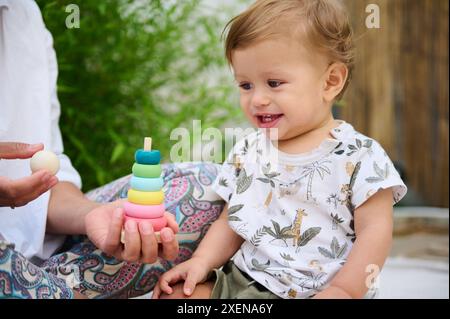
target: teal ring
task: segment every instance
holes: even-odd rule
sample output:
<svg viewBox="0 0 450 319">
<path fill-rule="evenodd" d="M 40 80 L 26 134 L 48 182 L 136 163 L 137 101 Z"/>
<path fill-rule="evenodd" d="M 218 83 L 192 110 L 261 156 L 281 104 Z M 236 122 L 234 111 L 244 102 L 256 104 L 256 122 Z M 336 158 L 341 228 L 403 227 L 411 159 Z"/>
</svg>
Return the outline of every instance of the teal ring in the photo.
<svg viewBox="0 0 450 319">
<path fill-rule="evenodd" d="M 142 149 L 138 149 L 135 153 L 135 159 L 136 163 L 140 164 L 149 165 L 155 165 L 160 163 L 161 158 L 160 151 L 158 150 L 146 151 Z"/>
</svg>

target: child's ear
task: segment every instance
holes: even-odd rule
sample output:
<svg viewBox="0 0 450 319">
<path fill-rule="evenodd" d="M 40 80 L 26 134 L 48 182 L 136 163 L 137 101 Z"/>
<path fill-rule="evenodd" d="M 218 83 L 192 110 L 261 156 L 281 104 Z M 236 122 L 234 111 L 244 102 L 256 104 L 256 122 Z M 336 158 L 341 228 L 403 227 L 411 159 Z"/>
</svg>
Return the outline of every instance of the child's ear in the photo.
<svg viewBox="0 0 450 319">
<path fill-rule="evenodd" d="M 325 75 L 325 80 L 324 84 L 323 97 L 326 102 L 332 102 L 339 94 L 342 90 L 346 82 L 348 75 L 348 70 L 346 66 L 342 63 L 337 62 L 331 64 L 328 69 Z"/>
</svg>

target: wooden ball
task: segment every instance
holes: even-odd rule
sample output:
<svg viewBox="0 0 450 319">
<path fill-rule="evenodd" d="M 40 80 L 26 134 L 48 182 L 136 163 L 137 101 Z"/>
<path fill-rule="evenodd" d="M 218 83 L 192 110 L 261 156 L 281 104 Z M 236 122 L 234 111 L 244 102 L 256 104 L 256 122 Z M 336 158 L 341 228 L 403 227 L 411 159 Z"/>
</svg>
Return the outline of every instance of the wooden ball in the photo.
<svg viewBox="0 0 450 319">
<path fill-rule="evenodd" d="M 58 171 L 60 166 L 59 159 L 53 152 L 49 151 L 41 150 L 43 151 L 36 152 L 32 157 L 30 162 L 30 166 L 31 170 L 33 173 L 39 170 L 43 169 L 48 170 L 51 174 L 55 175 Z"/>
</svg>

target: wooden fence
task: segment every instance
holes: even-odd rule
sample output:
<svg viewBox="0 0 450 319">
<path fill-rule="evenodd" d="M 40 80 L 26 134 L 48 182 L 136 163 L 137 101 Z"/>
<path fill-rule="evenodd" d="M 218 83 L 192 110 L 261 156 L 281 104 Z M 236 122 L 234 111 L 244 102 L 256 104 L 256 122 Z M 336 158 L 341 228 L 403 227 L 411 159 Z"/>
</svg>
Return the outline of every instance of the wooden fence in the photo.
<svg viewBox="0 0 450 319">
<path fill-rule="evenodd" d="M 357 130 L 378 140 L 394 161 L 404 164 L 408 187 L 418 192 L 426 201 L 428 205 L 445 207 L 449 206 L 449 132 L 448 113 L 449 109 L 448 92 L 448 20 L 449 2 L 445 0 L 345 0 L 354 27 L 357 49 L 356 68 L 350 87 L 344 98 L 344 106 L 338 108 L 339 117 L 351 123 Z M 366 18 L 372 13 L 365 10 L 369 4 L 376 4 L 380 10 L 380 28 L 366 28 Z"/>
</svg>

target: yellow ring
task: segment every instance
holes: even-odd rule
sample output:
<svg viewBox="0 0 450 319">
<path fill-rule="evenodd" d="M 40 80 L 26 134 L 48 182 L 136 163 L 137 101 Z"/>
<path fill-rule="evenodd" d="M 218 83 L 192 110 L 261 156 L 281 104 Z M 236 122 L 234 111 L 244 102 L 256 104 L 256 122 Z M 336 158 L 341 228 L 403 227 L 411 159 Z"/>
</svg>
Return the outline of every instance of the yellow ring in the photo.
<svg viewBox="0 0 450 319">
<path fill-rule="evenodd" d="M 164 201 L 164 191 L 150 192 L 138 191 L 133 189 L 129 189 L 128 192 L 128 201 L 135 204 L 142 205 L 158 205 L 163 203 Z"/>
</svg>

